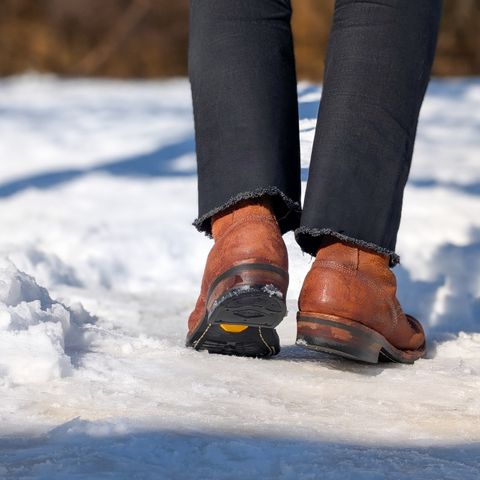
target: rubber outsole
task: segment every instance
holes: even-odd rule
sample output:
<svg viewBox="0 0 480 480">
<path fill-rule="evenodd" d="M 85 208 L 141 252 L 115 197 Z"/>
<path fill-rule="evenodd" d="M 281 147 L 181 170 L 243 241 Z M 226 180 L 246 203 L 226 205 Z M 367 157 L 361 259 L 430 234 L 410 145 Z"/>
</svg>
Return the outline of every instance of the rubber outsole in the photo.
<svg viewBox="0 0 480 480">
<path fill-rule="evenodd" d="M 278 354 L 280 350 L 280 344 L 275 328 L 286 315 L 286 301 L 273 291 L 266 285 L 249 285 L 228 290 L 215 301 L 212 311 L 204 317 L 201 323 L 187 339 L 187 346 L 200 350 L 206 350 L 211 353 L 252 357 L 266 357 Z M 237 332 L 229 331 L 221 326 L 226 327 L 230 325 L 246 326 L 247 328 Z"/>
<path fill-rule="evenodd" d="M 393 346 L 384 336 L 360 323 L 330 315 L 310 315 L 298 313 L 297 318 L 297 344 L 308 349 L 322 352 L 365 363 L 376 364 L 382 362 L 391 362 L 411 364 L 425 354 L 425 345 L 416 350 L 401 350 Z"/>
<path fill-rule="evenodd" d="M 233 289 L 226 292 L 216 301 L 214 310 L 210 313 L 208 321 L 213 324 L 234 324 L 270 328 L 275 328 L 282 320 L 286 314 L 286 308 L 284 300 L 273 293 L 269 293 L 266 286 L 248 286 L 248 289 Z"/>
</svg>

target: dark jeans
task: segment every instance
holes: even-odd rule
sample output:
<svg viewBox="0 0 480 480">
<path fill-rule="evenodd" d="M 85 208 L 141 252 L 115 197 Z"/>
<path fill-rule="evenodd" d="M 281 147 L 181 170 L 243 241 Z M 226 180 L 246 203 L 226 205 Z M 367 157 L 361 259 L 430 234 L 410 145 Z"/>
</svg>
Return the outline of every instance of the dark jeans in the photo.
<svg viewBox="0 0 480 480">
<path fill-rule="evenodd" d="M 241 200 L 267 194 L 272 196 L 276 215 L 282 232 L 295 229 L 296 240 L 304 251 L 314 255 L 323 236 L 332 235 L 390 255 L 392 267 L 400 260 L 394 251 L 400 220 L 404 187 L 409 174 L 419 111 L 430 76 L 441 12 L 441 0 L 337 0 L 329 42 L 324 82 L 303 210 L 300 205 L 300 162 L 296 79 L 290 22 L 291 8 L 289 0 L 191 0 L 189 68 L 193 99 L 198 169 L 199 217 L 193 224 L 201 231 L 210 232 L 210 217 Z"/>
</svg>

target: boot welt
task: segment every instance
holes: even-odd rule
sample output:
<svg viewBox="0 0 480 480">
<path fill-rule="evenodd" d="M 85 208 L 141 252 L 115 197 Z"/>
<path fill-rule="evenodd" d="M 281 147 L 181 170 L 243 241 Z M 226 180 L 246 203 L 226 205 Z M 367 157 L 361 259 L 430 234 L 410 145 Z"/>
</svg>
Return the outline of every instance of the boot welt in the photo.
<svg viewBox="0 0 480 480">
<path fill-rule="evenodd" d="M 425 343 L 418 350 L 401 350 L 392 345 L 383 335 L 359 322 L 333 315 L 297 312 L 297 344 L 309 349 L 323 352 L 362 362 L 376 364 L 380 362 L 391 362 L 412 364 L 418 359 L 424 356 L 426 352 Z"/>
</svg>

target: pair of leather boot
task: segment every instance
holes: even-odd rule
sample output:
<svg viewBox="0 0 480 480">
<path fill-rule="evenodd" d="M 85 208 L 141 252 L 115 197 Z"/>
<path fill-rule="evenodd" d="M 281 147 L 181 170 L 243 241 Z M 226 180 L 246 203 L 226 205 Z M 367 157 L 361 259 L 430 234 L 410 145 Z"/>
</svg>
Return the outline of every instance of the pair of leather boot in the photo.
<svg viewBox="0 0 480 480">
<path fill-rule="evenodd" d="M 215 241 L 207 259 L 199 297 L 188 322 L 187 346 L 213 353 L 260 357 L 272 356 L 280 352 L 279 340 L 275 328 L 286 315 L 286 296 L 288 285 L 288 256 L 278 225 L 268 200 L 243 201 L 212 219 L 212 234 Z M 388 256 L 330 237 L 324 241 L 305 280 L 299 297 L 297 319 L 297 343 L 311 349 L 322 351 L 369 363 L 384 361 L 411 363 L 425 354 L 425 336 L 419 321 L 403 312 L 396 297 L 396 279 L 390 269 Z"/>
</svg>

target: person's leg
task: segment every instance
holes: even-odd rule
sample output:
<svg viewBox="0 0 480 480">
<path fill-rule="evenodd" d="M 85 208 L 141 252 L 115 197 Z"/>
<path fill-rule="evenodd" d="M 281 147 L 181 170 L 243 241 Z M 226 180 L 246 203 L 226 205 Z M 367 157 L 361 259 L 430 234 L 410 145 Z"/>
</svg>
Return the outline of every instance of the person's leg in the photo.
<svg viewBox="0 0 480 480">
<path fill-rule="evenodd" d="M 300 173 L 297 92 L 292 37 L 290 25 L 291 9 L 289 0 L 191 0 L 190 10 L 189 74 L 191 83 L 194 113 L 198 174 L 199 214 L 194 223 L 198 230 L 211 233 L 210 221 L 213 215 L 244 199 L 270 195 L 273 199 L 273 207 L 282 233 L 298 227 L 300 215 Z"/>
<path fill-rule="evenodd" d="M 434 54 L 441 11 L 441 0 L 408 1 L 404 0 L 337 0 L 327 55 L 323 90 L 300 229 L 296 230 L 296 237 L 303 250 L 315 255 L 323 235 L 330 234 L 390 255 L 392 266 L 399 261 L 394 251 L 400 220 L 404 187 L 409 173 L 419 111 L 429 79 Z"/>
<path fill-rule="evenodd" d="M 286 314 L 285 298 L 288 285 L 288 266 L 287 251 L 280 234 L 299 226 L 300 215 L 300 173 L 298 119 L 295 70 L 290 22 L 291 10 L 289 0 L 191 0 L 189 66 L 194 112 L 198 172 L 199 215 L 194 224 L 198 229 L 212 235 L 215 242 L 207 259 L 199 297 L 188 323 L 187 345 L 198 350 L 204 349 L 210 352 L 251 356 L 270 356 L 279 352 L 279 340 L 274 328 Z"/>
<path fill-rule="evenodd" d="M 296 232 L 296 238 L 302 249 L 317 256 L 304 282 L 300 296 L 297 329 L 297 342 L 310 348 L 340 355 L 352 359 L 375 363 L 382 360 L 411 363 L 425 354 L 425 335 L 419 322 L 403 312 L 396 296 L 396 279 L 390 268 L 399 261 L 394 250 L 401 212 L 403 193 L 410 167 L 419 111 L 429 79 L 435 48 L 441 9 L 441 0 L 337 0 L 328 51 L 324 86 L 301 225 Z"/>
</svg>

